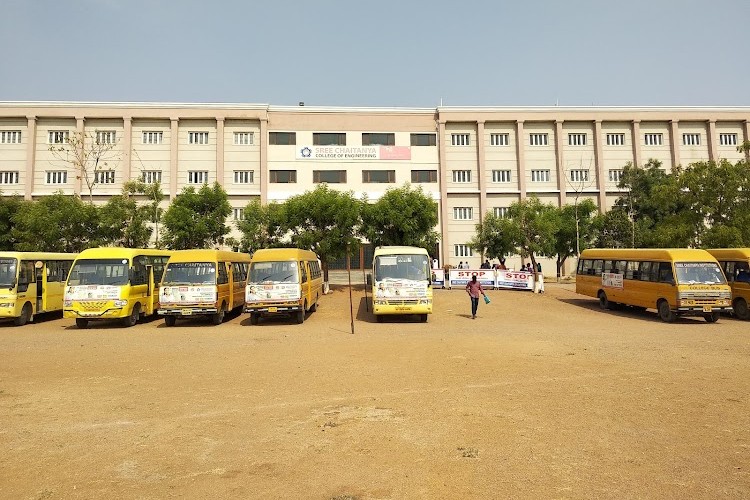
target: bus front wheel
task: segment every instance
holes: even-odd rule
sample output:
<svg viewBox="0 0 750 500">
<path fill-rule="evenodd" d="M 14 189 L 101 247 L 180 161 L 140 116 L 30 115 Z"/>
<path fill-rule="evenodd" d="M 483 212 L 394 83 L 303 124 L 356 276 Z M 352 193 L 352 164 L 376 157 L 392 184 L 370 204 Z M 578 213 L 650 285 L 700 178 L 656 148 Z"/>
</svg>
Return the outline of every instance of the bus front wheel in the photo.
<svg viewBox="0 0 750 500">
<path fill-rule="evenodd" d="M 734 312 L 738 318 L 745 320 L 750 319 L 750 313 L 748 310 L 748 305 L 744 298 L 738 298 L 735 302 L 733 306 L 734 308 Z"/>
<path fill-rule="evenodd" d="M 76 318 L 76 320 L 75 320 L 77 328 L 82 329 L 86 329 L 88 326 L 89 321 L 87 319 L 83 318 Z"/>
<path fill-rule="evenodd" d="M 259 322 L 260 313 L 252 313 L 251 311 L 250 316 L 250 321 L 251 325 L 257 325 Z"/>
<path fill-rule="evenodd" d="M 32 308 L 31 304 L 27 302 L 23 307 L 20 316 L 14 319 L 14 325 L 19 326 L 23 326 L 31 320 L 32 312 Z"/>
<path fill-rule="evenodd" d="M 675 313 L 670 309 L 669 303 L 665 300 L 660 300 L 657 305 L 657 308 L 660 319 L 665 322 L 670 323 L 675 321 L 676 317 Z"/>
<path fill-rule="evenodd" d="M 704 317 L 705 321 L 709 323 L 714 323 L 718 321 L 720 315 L 719 312 L 714 312 L 710 313 L 704 313 L 703 317 Z"/>
<path fill-rule="evenodd" d="M 427 322 L 428 316 L 427 314 L 421 314 L 420 317 L 420 322 L 425 323 Z"/>
<path fill-rule="evenodd" d="M 132 327 L 136 325 L 139 319 L 140 315 L 140 304 L 136 303 L 133 308 L 131 314 L 125 318 L 123 318 L 123 322 L 124 326 L 128 327 Z"/>
<path fill-rule="evenodd" d="M 305 311 L 303 307 L 301 310 L 297 311 L 296 316 L 296 320 L 297 324 L 301 324 L 304 322 L 305 316 Z"/>
<path fill-rule="evenodd" d="M 165 324 L 168 328 L 169 327 L 175 326 L 176 322 L 176 317 L 174 316 L 168 315 L 164 317 Z"/>
<path fill-rule="evenodd" d="M 221 325 L 224 319 L 226 306 L 222 303 L 218 313 L 212 315 L 212 324 L 215 325 Z"/>
<path fill-rule="evenodd" d="M 383 323 L 384 320 L 384 316 L 382 315 L 376 315 L 376 319 L 378 323 Z"/>
</svg>

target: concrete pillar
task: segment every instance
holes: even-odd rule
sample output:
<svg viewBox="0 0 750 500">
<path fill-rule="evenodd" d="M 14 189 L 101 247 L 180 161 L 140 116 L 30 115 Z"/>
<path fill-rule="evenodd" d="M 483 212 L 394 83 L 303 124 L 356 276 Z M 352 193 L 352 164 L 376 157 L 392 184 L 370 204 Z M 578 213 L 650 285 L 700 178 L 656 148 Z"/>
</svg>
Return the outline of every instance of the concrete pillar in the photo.
<svg viewBox="0 0 750 500">
<path fill-rule="evenodd" d="M 745 120 L 743 130 L 744 134 L 743 143 L 746 141 L 750 141 L 750 120 Z M 745 153 L 745 157 L 746 161 L 750 161 L 750 151 L 746 151 Z"/>
<path fill-rule="evenodd" d="M 519 197 L 521 200 L 526 198 L 526 180 L 525 176 L 526 168 L 525 162 L 524 131 L 524 120 L 516 120 L 516 144 L 518 168 L 518 177 Z"/>
<path fill-rule="evenodd" d="M 594 120 L 594 138 L 595 164 L 595 174 L 597 178 L 598 200 L 599 209 L 600 213 L 604 213 L 607 209 L 605 173 L 602 144 L 602 120 Z"/>
<path fill-rule="evenodd" d="M 447 189 L 447 166 L 445 162 L 445 121 L 439 119 L 438 124 L 438 138 L 437 138 L 439 158 L 439 169 L 438 176 L 440 192 L 440 202 L 439 207 L 440 213 L 441 251 L 441 258 L 443 265 L 449 264 L 450 253 L 449 249 L 450 243 L 447 224 L 448 220 L 448 211 L 447 200 L 448 196 Z"/>
<path fill-rule="evenodd" d="M 639 168 L 642 164 L 642 159 L 640 138 L 641 134 L 640 129 L 640 120 L 632 120 L 632 138 L 633 160 L 633 165 Z"/>
<path fill-rule="evenodd" d="M 170 141 L 170 178 L 169 191 L 170 201 L 175 199 L 178 193 L 177 190 L 178 172 L 179 132 L 179 118 L 175 117 L 171 117 L 170 120 L 171 124 Z"/>
<path fill-rule="evenodd" d="M 709 160 L 715 162 L 719 160 L 718 155 L 717 149 L 718 143 L 718 138 L 716 130 L 716 119 L 712 119 L 708 121 L 708 127 L 707 131 L 708 139 L 708 144 Z"/>
<path fill-rule="evenodd" d="M 259 170 L 258 174 L 259 178 L 260 194 L 260 201 L 263 206 L 267 203 L 268 195 L 268 122 L 267 118 L 262 118 L 260 121 L 260 149 Z"/>
<path fill-rule="evenodd" d="M 216 180 L 221 186 L 225 186 L 224 177 L 224 156 L 225 146 L 224 129 L 225 119 L 222 117 L 216 117 L 216 124 Z"/>
<path fill-rule="evenodd" d="M 33 189 L 35 184 L 35 169 L 36 143 L 37 139 L 36 134 L 37 117 L 33 116 L 27 116 L 27 131 L 26 129 L 27 138 L 26 159 L 24 200 L 32 200 Z"/>
<path fill-rule="evenodd" d="M 679 120 L 670 120 L 670 135 L 672 162 L 672 167 L 676 167 L 681 163 L 680 156 L 679 147 L 680 143 L 679 132 Z"/>
<path fill-rule="evenodd" d="M 485 131 L 485 121 L 477 121 L 477 177 L 478 185 L 480 193 L 479 200 L 479 221 L 481 222 L 484 218 L 487 208 L 486 168 L 485 147 L 484 141 Z"/>
<path fill-rule="evenodd" d="M 555 120 L 555 145 L 556 157 L 557 177 L 557 181 L 559 193 L 559 205 L 560 207 L 564 206 L 566 202 L 567 182 L 565 172 L 563 141 L 563 120 Z"/>
<path fill-rule="evenodd" d="M 123 142 L 123 155 L 122 174 L 123 184 L 131 179 L 131 168 L 132 146 L 132 117 L 123 117 L 123 124 L 124 133 Z"/>
<path fill-rule="evenodd" d="M 78 157 L 83 159 L 83 149 L 85 146 L 85 117 L 76 117 L 76 133 L 80 140 Z M 83 184 L 83 177 L 86 173 L 81 170 L 81 165 L 74 165 L 75 172 L 74 193 L 80 197 Z"/>
</svg>

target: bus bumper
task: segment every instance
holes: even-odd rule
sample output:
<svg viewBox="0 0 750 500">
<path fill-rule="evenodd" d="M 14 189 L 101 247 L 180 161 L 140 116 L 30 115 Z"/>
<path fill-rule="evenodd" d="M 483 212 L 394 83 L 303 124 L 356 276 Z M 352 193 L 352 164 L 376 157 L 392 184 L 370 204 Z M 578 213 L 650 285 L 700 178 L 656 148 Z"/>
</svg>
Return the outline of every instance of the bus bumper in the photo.
<svg viewBox="0 0 750 500">
<path fill-rule="evenodd" d="M 194 307 L 177 307 L 161 308 L 156 312 L 161 316 L 177 316 L 182 317 L 196 315 L 211 315 L 219 313 L 217 307 L 204 307 L 196 306 Z"/>
</svg>

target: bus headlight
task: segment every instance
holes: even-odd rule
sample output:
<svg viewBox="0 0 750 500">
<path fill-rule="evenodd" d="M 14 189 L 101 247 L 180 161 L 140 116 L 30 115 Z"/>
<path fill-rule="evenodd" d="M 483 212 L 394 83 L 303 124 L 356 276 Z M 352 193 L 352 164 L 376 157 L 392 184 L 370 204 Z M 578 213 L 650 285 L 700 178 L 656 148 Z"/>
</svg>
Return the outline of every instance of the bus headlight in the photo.
<svg viewBox="0 0 750 500">
<path fill-rule="evenodd" d="M 114 306 L 117 307 L 122 307 L 127 306 L 128 302 L 127 300 L 118 300 L 114 301 Z"/>
</svg>

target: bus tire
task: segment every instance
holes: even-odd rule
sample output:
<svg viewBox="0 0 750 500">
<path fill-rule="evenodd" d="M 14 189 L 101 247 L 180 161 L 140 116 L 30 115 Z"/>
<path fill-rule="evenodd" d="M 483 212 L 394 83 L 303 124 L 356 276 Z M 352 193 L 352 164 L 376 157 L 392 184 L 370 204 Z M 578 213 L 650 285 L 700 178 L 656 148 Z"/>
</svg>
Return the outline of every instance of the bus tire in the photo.
<svg viewBox="0 0 750 500">
<path fill-rule="evenodd" d="M 20 317 L 14 318 L 14 326 L 23 326 L 31 320 L 32 312 L 32 308 L 31 304 L 27 302 L 23 306 Z"/>
<path fill-rule="evenodd" d="M 219 310 L 219 311 L 211 316 L 212 324 L 215 325 L 221 325 L 223 322 L 225 314 L 226 305 L 223 302 Z"/>
<path fill-rule="evenodd" d="M 746 320 L 750 319 L 750 313 L 748 310 L 748 305 L 745 299 L 740 297 L 736 299 L 733 305 L 735 315 L 741 319 Z"/>
<path fill-rule="evenodd" d="M 426 314 L 421 314 L 420 317 L 420 322 L 425 323 L 426 323 L 428 319 L 428 315 Z"/>
<path fill-rule="evenodd" d="M 296 319 L 296 324 L 301 324 L 304 322 L 305 316 L 305 312 L 304 308 L 303 308 L 296 312 L 295 320 Z"/>
<path fill-rule="evenodd" d="M 317 311 L 318 301 L 319 296 L 316 296 L 315 303 L 314 301 L 310 308 L 310 312 L 315 312 Z"/>
<path fill-rule="evenodd" d="M 140 303 L 136 303 L 133 307 L 130 315 L 125 318 L 123 318 L 122 322 L 125 327 L 132 327 L 136 325 L 140 317 Z"/>
<path fill-rule="evenodd" d="M 174 316 L 168 315 L 164 317 L 165 324 L 167 327 L 171 327 L 175 326 L 176 322 L 176 317 Z"/>
<path fill-rule="evenodd" d="M 671 310 L 669 304 L 667 300 L 661 299 L 657 304 L 657 309 L 659 316 L 661 320 L 667 323 L 671 323 L 675 321 L 676 317 L 675 313 Z"/>
<path fill-rule="evenodd" d="M 376 320 L 378 323 L 382 323 L 384 320 L 384 316 L 382 315 L 376 315 Z"/>
<path fill-rule="evenodd" d="M 605 310 L 610 309 L 610 303 L 605 292 L 604 291 L 600 291 L 598 295 L 600 308 Z"/>
<path fill-rule="evenodd" d="M 76 321 L 76 327 L 79 329 L 86 329 L 88 326 L 89 322 L 90 321 L 84 318 L 76 318 L 75 323 Z"/>
<path fill-rule="evenodd" d="M 250 321 L 251 325 L 257 325 L 259 322 L 260 313 L 255 313 L 251 312 L 250 315 Z"/>
<path fill-rule="evenodd" d="M 720 316 L 720 312 L 712 312 L 710 313 L 704 313 L 703 316 L 706 322 L 710 323 L 714 323 L 718 321 Z"/>
</svg>

